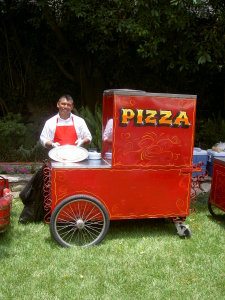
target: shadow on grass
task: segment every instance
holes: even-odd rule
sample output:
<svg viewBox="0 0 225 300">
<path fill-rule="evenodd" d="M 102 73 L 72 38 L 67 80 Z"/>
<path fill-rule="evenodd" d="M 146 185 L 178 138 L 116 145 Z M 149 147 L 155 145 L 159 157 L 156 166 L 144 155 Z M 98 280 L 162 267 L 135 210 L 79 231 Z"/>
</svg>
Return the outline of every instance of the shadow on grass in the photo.
<svg viewBox="0 0 225 300">
<path fill-rule="evenodd" d="M 14 225 L 15 221 L 14 219 L 18 216 L 16 214 L 12 209 L 10 216 L 10 223 L 6 229 L 3 233 L 0 233 L 0 248 L 2 251 L 2 247 L 1 246 L 6 244 L 7 243 L 9 245 L 13 239 L 14 235 L 16 234 L 16 236 L 20 236 L 21 233 L 16 229 Z M 15 232 L 16 230 L 16 233 Z"/>
<path fill-rule="evenodd" d="M 113 239 L 120 239 L 125 237 L 128 238 L 135 238 L 146 236 L 152 237 L 165 236 L 177 236 L 176 229 L 174 224 L 171 219 L 167 218 L 160 219 L 139 219 L 111 221 L 109 231 L 106 238 Z M 191 217 L 192 213 L 197 214 L 203 214 L 208 215 L 208 209 L 207 205 L 208 201 L 209 193 L 205 193 L 198 196 L 196 201 L 191 202 L 190 209 L 190 214 L 187 218 Z"/>
<path fill-rule="evenodd" d="M 0 261 L 3 258 L 9 258 L 10 256 L 10 252 L 5 246 L 6 242 L 8 244 L 10 244 L 11 239 L 10 230 L 10 224 L 9 227 L 4 232 L 0 233 Z"/>
<path fill-rule="evenodd" d="M 107 240 L 120 240 L 124 238 L 129 239 L 134 239 L 151 236 L 151 237 L 168 236 L 175 236 L 176 234 L 175 226 L 171 220 L 165 219 L 145 219 L 137 220 L 131 219 L 133 220 L 116 220 L 110 221 L 110 225 L 108 233 L 106 235 Z M 53 249 L 57 247 L 62 248 L 54 239 L 49 231 L 49 237 L 45 238 L 45 242 Z"/>
<path fill-rule="evenodd" d="M 215 208 L 213 208 L 213 210 L 216 209 L 216 214 L 218 214 L 219 215 L 212 216 L 208 209 L 209 193 L 204 193 L 206 194 L 200 194 L 197 199 L 197 201 L 193 204 L 192 205 L 196 206 L 196 210 L 199 212 L 205 212 L 207 217 L 211 220 L 217 222 L 221 222 L 221 223 L 224 228 L 225 224 L 225 212 L 222 211 L 222 210 Z"/>
<path fill-rule="evenodd" d="M 145 237 L 175 237 L 179 238 L 176 233 L 176 229 L 174 224 L 171 219 L 158 218 L 156 219 L 141 219 L 119 220 L 115 220 L 110 222 L 109 230 L 106 236 L 108 240 L 131 239 L 137 239 Z M 28 225 L 18 224 L 19 213 L 22 207 L 20 203 L 14 203 L 18 206 L 12 211 L 11 219 L 12 221 L 9 227 L 5 233 L 0 234 L 0 253 L 0 257 L 6 257 L 10 255 L 7 250 L 7 244 L 10 247 L 11 242 L 15 239 L 22 239 L 33 235 L 35 230 L 38 234 L 44 232 L 41 226 L 36 230 L 35 223 L 29 224 Z M 215 222 L 219 225 L 225 228 L 225 216 L 220 216 L 217 218 L 213 218 L 210 214 L 208 210 L 207 204 L 208 200 L 208 195 L 204 194 L 203 196 L 199 196 L 196 202 L 191 204 L 191 208 L 195 210 L 195 214 L 200 214 L 199 218 L 200 217 L 208 217 L 210 221 Z M 48 233 L 46 237 L 46 230 L 45 235 L 42 236 L 44 241 L 50 248 L 54 249 L 57 247 L 62 248 L 54 239 L 51 235 L 49 228 L 48 229 Z M 192 216 L 191 212 L 189 217 L 187 217 L 187 221 Z M 5 244 L 5 247 L 1 246 L 1 245 Z"/>
<path fill-rule="evenodd" d="M 219 225 L 223 228 L 225 229 L 225 212 L 223 215 L 221 210 L 221 215 L 213 216 L 212 216 L 209 212 L 207 217 L 209 218 L 209 220 Z"/>
<path fill-rule="evenodd" d="M 225 228 L 225 212 L 224 212 L 221 210 L 217 209 L 217 215 L 213 216 L 211 214 L 209 211 L 208 206 L 209 193 L 205 193 L 207 194 L 202 194 L 198 196 L 197 200 L 195 203 L 191 203 L 191 208 L 193 208 L 196 212 L 197 213 L 204 213 L 207 218 L 211 221 L 219 225 L 224 228 Z"/>
<path fill-rule="evenodd" d="M 131 219 L 133 220 L 115 220 L 110 222 L 109 232 L 108 230 L 107 238 L 111 240 L 114 239 L 120 239 L 126 237 L 126 239 L 134 239 L 151 236 L 149 237 L 168 236 L 172 236 L 176 235 L 176 231 L 175 226 L 171 220 L 167 219 L 145 219 L 137 220 Z"/>
</svg>

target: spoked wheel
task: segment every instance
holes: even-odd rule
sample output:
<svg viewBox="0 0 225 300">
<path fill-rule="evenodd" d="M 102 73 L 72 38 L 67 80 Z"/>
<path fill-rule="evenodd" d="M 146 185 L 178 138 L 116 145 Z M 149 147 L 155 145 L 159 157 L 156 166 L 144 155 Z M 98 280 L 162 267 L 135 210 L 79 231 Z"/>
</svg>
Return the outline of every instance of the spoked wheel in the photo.
<svg viewBox="0 0 225 300">
<path fill-rule="evenodd" d="M 86 247 L 97 244 L 102 241 L 106 234 L 108 230 L 110 221 L 107 211 L 100 201 L 94 198 L 86 195 L 77 195 L 65 199 L 55 208 L 52 214 L 50 222 L 50 226 L 51 234 L 60 245 L 64 247 Z"/>
</svg>

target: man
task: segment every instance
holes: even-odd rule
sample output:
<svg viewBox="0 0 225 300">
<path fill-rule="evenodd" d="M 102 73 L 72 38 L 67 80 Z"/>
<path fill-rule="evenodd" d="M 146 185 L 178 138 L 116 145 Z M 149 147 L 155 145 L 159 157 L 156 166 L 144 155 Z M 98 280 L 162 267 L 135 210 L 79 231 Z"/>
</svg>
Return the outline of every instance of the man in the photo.
<svg viewBox="0 0 225 300">
<path fill-rule="evenodd" d="M 66 145 L 75 145 L 79 146 L 91 143 L 92 138 L 91 134 L 84 120 L 81 118 L 71 113 L 74 106 L 72 97 L 69 95 L 64 95 L 57 101 L 58 114 L 47 120 L 42 131 L 40 138 L 41 144 L 48 149 L 51 149 L 55 147 Z M 25 224 L 32 221 L 38 221 L 44 219 L 43 194 L 43 166 L 32 178 L 21 192 L 20 197 L 24 205 L 24 208 L 19 218 L 19 222 Z"/>
<path fill-rule="evenodd" d="M 85 144 L 89 144 L 91 142 L 92 138 L 91 134 L 84 120 L 81 118 L 71 113 L 71 112 L 74 107 L 73 100 L 70 95 L 65 95 L 61 97 L 57 103 L 57 106 L 59 113 L 53 117 L 46 121 L 45 125 L 42 131 L 40 138 L 41 144 L 45 147 L 49 149 L 53 147 L 61 146 L 67 144 L 80 146 Z"/>
</svg>

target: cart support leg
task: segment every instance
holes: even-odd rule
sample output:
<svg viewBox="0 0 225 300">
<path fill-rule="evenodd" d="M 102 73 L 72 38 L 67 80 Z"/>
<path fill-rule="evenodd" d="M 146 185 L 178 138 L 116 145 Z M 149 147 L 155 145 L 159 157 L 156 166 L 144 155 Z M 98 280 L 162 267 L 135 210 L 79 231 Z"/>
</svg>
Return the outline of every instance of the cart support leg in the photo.
<svg viewBox="0 0 225 300">
<path fill-rule="evenodd" d="M 185 224 L 182 223 L 185 221 L 185 218 L 174 218 L 173 221 L 175 225 L 177 231 L 177 235 L 178 234 L 180 238 L 190 238 L 191 236 L 191 230 L 189 226 Z"/>
</svg>

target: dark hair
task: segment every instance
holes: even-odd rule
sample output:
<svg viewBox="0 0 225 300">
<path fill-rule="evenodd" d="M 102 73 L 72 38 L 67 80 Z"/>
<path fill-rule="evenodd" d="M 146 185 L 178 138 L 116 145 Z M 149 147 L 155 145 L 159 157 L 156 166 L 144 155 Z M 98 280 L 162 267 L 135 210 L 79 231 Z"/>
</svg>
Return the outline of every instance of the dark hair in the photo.
<svg viewBox="0 0 225 300">
<path fill-rule="evenodd" d="M 61 96 L 58 101 L 59 103 L 61 99 L 64 98 L 68 101 L 72 101 L 70 102 L 74 103 L 72 96 L 71 96 L 68 94 Z"/>
</svg>

